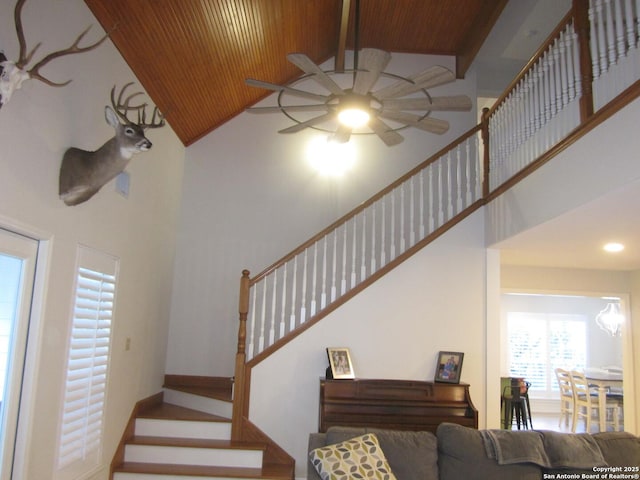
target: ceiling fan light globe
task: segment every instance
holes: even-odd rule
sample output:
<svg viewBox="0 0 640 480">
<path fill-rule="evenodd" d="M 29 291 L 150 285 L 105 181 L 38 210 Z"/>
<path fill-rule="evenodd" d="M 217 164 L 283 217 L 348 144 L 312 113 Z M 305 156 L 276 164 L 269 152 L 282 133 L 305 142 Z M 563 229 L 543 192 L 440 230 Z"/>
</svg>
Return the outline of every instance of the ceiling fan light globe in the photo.
<svg viewBox="0 0 640 480">
<path fill-rule="evenodd" d="M 348 108 L 341 110 L 338 114 L 338 119 L 340 123 L 347 127 L 354 128 L 362 127 L 368 124 L 370 118 L 370 114 L 367 111 L 360 108 Z"/>
</svg>

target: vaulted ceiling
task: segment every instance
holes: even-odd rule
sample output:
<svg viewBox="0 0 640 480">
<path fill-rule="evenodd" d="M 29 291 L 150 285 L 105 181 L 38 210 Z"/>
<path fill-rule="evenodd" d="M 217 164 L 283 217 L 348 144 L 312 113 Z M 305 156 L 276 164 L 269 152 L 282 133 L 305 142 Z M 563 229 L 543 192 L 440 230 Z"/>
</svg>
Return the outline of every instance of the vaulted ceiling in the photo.
<svg viewBox="0 0 640 480">
<path fill-rule="evenodd" d="M 106 31 L 111 31 L 111 38 L 155 103 L 164 112 L 172 128 L 185 145 L 189 145 L 237 115 L 270 93 L 244 84 L 249 77 L 278 84 L 287 83 L 303 73 L 286 59 L 287 53 L 304 52 L 316 63 L 321 63 L 354 46 L 356 1 L 344 0 L 349 12 L 343 16 L 343 0 L 93 0 L 84 0 Z M 462 78 L 507 2 L 503 0 L 361 0 L 359 11 L 358 45 L 394 52 L 447 55 L 456 56 L 457 76 Z"/>
</svg>

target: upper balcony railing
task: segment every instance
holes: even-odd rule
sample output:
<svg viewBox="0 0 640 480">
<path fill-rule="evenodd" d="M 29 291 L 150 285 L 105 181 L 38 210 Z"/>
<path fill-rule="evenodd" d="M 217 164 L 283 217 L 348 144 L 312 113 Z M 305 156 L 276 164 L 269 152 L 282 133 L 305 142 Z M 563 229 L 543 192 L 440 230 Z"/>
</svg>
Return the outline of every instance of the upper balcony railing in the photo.
<svg viewBox="0 0 640 480">
<path fill-rule="evenodd" d="M 491 109 L 484 112 L 482 123 L 278 261 L 254 277 L 246 270 L 241 278 L 239 339 L 236 363 L 236 401 L 234 405 L 234 436 L 239 435 L 239 419 L 248 415 L 248 369 L 313 324 L 505 189 L 576 132 L 624 92 L 632 92 L 623 99 L 628 102 L 640 94 L 640 26 L 639 22 L 640 0 L 574 0 L 572 9 Z"/>
</svg>

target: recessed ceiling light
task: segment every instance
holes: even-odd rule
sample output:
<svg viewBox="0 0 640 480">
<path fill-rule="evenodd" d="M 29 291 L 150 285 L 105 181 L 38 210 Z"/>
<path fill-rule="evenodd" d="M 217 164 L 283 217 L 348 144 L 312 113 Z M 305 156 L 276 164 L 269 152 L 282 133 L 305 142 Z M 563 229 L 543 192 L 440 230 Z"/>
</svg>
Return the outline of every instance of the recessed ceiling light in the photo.
<svg viewBox="0 0 640 480">
<path fill-rule="evenodd" d="M 612 253 L 619 252 L 623 250 L 624 250 L 624 245 L 620 243 L 615 242 L 611 242 L 604 245 L 603 249 L 608 252 Z"/>
</svg>

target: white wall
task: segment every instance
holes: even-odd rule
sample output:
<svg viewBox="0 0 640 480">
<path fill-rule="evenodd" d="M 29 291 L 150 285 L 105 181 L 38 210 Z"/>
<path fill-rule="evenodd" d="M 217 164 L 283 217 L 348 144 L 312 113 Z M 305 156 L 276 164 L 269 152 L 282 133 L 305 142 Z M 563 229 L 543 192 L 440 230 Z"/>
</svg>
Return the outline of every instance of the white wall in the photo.
<svg viewBox="0 0 640 480">
<path fill-rule="evenodd" d="M 435 117 L 450 120 L 451 128 L 447 134 L 440 136 L 409 128 L 401 132 L 406 141 L 389 149 L 375 136 L 352 137 L 358 151 L 356 167 L 342 178 L 323 177 L 314 172 L 306 161 L 304 152 L 308 141 L 320 133 L 310 129 L 291 135 L 281 135 L 276 131 L 291 125 L 291 121 L 281 114 L 267 115 L 243 113 L 187 149 L 184 196 L 180 219 L 177 259 L 173 291 L 167 373 L 203 375 L 232 375 L 238 325 L 237 302 L 241 271 L 246 268 L 254 275 L 446 145 L 475 125 L 475 112 L 436 112 Z M 401 75 L 419 72 L 436 63 L 454 69 L 453 58 L 400 54 L 394 54 L 387 70 Z M 475 97 L 474 76 L 471 72 L 467 79 L 432 89 L 434 95 L 464 94 Z M 275 102 L 273 95 L 262 103 L 272 106 Z"/>
<path fill-rule="evenodd" d="M 465 352 L 461 381 L 470 384 L 471 398 L 479 412 L 480 426 L 486 422 L 484 373 L 486 368 L 485 349 L 485 251 L 483 243 L 483 211 L 478 211 L 374 284 L 255 367 L 252 372 L 250 419 L 296 459 L 296 476 L 302 476 L 306 470 L 306 451 L 308 434 L 318 430 L 318 409 L 319 381 L 328 366 L 325 347 L 349 347 L 357 378 L 403 379 L 433 381 L 438 350 Z"/>
<path fill-rule="evenodd" d="M 488 205 L 487 245 L 492 245 L 562 214 L 640 178 L 640 164 L 637 160 L 640 147 L 640 138 L 635 127 L 640 111 L 640 98 L 636 100 L 558 154 L 551 162 L 539 169 Z"/>
<path fill-rule="evenodd" d="M 104 107 L 109 101 L 109 91 L 113 85 L 137 80 L 109 40 L 95 51 L 54 60 L 39 72 L 57 81 L 74 80 L 67 87 L 54 88 L 30 79 L 0 111 L 0 226 L 21 231 L 46 240 L 48 259 L 45 269 L 46 288 L 37 331 L 39 352 L 32 377 L 28 377 L 31 405 L 24 405 L 24 411 L 32 414 L 26 463 L 28 470 L 22 478 L 53 479 L 57 430 L 63 390 L 77 244 L 84 244 L 118 257 L 120 265 L 106 411 L 104 463 L 92 478 L 106 480 L 110 461 L 135 402 L 159 391 L 163 380 L 177 213 L 180 201 L 184 148 L 169 127 L 147 131 L 154 148 L 135 157 L 128 168 L 131 175 L 131 191 L 128 200 L 114 192 L 113 184 L 108 185 L 86 204 L 67 208 L 58 197 L 58 170 L 63 152 L 71 145 L 94 150 L 112 136 L 114 131 L 104 121 Z M 43 40 L 36 57 L 68 46 L 87 25 L 94 23 L 86 42 L 99 37 L 103 31 L 82 0 L 28 0 L 23 11 L 23 24 L 29 48 Z M 13 1 L 0 5 L 0 46 L 11 60 L 18 57 L 18 45 L 13 24 Z M 126 338 L 131 338 L 131 350 L 125 351 Z"/>
</svg>

